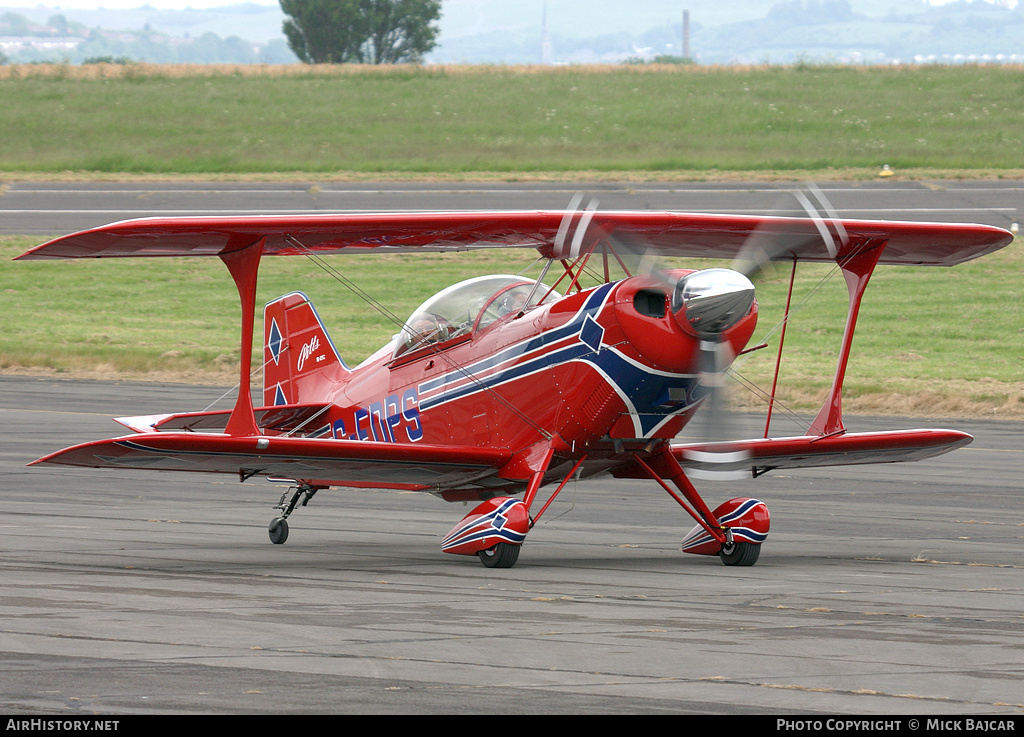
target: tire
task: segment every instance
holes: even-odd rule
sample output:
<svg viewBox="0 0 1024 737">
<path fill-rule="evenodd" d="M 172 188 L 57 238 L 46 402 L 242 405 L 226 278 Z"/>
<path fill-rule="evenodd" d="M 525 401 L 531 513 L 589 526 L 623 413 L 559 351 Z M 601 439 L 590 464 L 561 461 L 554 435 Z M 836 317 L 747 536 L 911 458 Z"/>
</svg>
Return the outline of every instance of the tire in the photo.
<svg viewBox="0 0 1024 737">
<path fill-rule="evenodd" d="M 724 545 L 718 554 L 722 562 L 728 566 L 751 566 L 755 564 L 759 557 L 761 545 L 747 542 L 738 542 L 731 545 Z"/>
<path fill-rule="evenodd" d="M 517 562 L 521 545 L 514 545 L 509 543 L 501 542 L 489 549 L 480 551 L 477 554 L 483 565 L 488 568 L 511 568 Z"/>
<path fill-rule="evenodd" d="M 286 519 L 279 517 L 273 519 L 268 527 L 268 531 L 271 542 L 275 544 L 282 544 L 288 539 L 289 528 Z"/>
</svg>

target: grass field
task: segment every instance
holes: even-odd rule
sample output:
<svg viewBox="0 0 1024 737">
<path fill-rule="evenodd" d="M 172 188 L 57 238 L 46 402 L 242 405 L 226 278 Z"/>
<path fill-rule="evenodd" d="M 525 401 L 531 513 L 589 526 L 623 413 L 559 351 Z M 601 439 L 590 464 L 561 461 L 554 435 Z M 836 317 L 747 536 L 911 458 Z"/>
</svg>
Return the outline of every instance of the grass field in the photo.
<svg viewBox="0 0 1024 737">
<path fill-rule="evenodd" d="M 233 284 L 218 259 L 113 259 L 58 262 L 13 262 L 9 260 L 36 243 L 25 237 L 0 237 L 0 281 L 4 286 L 3 310 L 0 314 L 0 370 L 102 378 L 120 377 L 233 383 L 236 378 L 239 305 Z M 845 390 L 847 408 L 913 414 L 970 414 L 995 417 L 1024 417 L 1024 332 L 1020 318 L 1024 292 L 1018 277 L 1024 262 L 1024 248 L 1017 242 L 996 254 L 953 268 L 880 267 L 872 280 L 862 312 Z M 793 303 L 800 305 L 790 322 L 783 362 L 782 398 L 793 408 L 805 410 L 818 406 L 831 379 L 848 302 L 842 277 L 822 265 L 800 269 Z M 485 273 L 520 273 L 533 263 L 533 253 L 508 251 L 487 253 L 332 257 L 331 264 L 403 320 L 427 297 L 450 283 Z M 266 259 L 260 274 L 259 303 L 299 288 L 313 299 L 345 361 L 353 366 L 386 342 L 399 328 L 316 265 L 301 258 Z M 767 335 L 771 348 L 750 355 L 738 369 L 744 378 L 766 388 L 770 383 L 779 335 L 770 331 L 782 317 L 788 273 L 759 282 L 760 321 L 756 338 Z M 739 390 L 736 402 L 755 407 L 756 397 Z"/>
<path fill-rule="evenodd" d="M 637 172 L 659 177 L 680 171 L 709 175 L 716 171 L 822 171 L 863 168 L 876 172 L 884 163 L 901 170 L 922 168 L 1021 171 L 1024 157 L 1024 70 L 1003 66 L 856 67 L 803 65 L 794 67 L 718 68 L 667 66 L 547 67 L 172 67 L 137 65 L 0 66 L 0 169 L 10 172 L 245 173 L 433 173 L 500 172 L 512 177 L 548 172 Z"/>
<path fill-rule="evenodd" d="M 623 66 L 591 67 L 181 67 L 133 64 L 0 66 L 0 169 L 5 177 L 237 177 L 561 179 L 845 178 L 874 177 L 884 163 L 906 176 L 1024 178 L 1024 69 L 1004 66 L 850 67 L 809 65 L 739 68 Z M 220 261 L 132 259 L 58 263 L 10 262 L 38 240 L 0 237 L 0 280 L 4 293 L 0 325 L 0 371 L 233 382 L 237 355 L 237 297 Z M 1024 417 L 1024 340 L 1020 242 L 994 255 L 951 269 L 881 267 L 873 278 L 861 317 L 846 387 L 845 406 L 870 411 Z M 426 297 L 450 283 L 482 273 L 517 272 L 529 265 L 529 253 L 339 259 L 344 273 L 403 318 Z M 356 363 L 386 341 L 396 328 L 309 262 L 297 259 L 272 259 L 261 269 L 260 301 L 300 288 L 314 298 L 347 362 Z M 796 408 L 815 407 L 831 379 L 847 303 L 841 276 L 795 316 L 788 333 L 781 395 Z M 769 280 L 759 285 L 762 332 L 781 318 L 785 280 Z M 742 374 L 759 384 L 769 382 L 775 351 L 760 351 L 742 363 Z M 808 293 L 827 272 L 810 267 L 802 271 L 798 289 Z"/>
</svg>

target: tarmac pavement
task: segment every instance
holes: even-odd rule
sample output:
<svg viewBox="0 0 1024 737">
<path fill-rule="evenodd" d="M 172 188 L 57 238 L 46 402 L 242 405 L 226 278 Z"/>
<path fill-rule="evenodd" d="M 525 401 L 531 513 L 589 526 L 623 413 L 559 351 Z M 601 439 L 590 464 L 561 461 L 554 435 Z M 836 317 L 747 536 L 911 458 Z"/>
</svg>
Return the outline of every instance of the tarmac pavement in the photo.
<svg viewBox="0 0 1024 737">
<path fill-rule="evenodd" d="M 262 481 L 203 475 L 76 469 L 25 464 L 65 445 L 123 434 L 113 416 L 204 409 L 223 389 L 182 385 L 77 381 L 0 376 L 0 465 L 5 513 L 0 523 L 0 713 L 65 715 L 376 713 L 516 714 L 607 713 L 1021 715 L 1024 711 L 1024 501 L 1019 472 L 1024 454 L 1020 422 L 847 418 L 849 430 L 933 426 L 967 430 L 977 437 L 972 446 L 920 463 L 795 471 L 746 481 L 699 483 L 712 505 L 732 496 L 758 496 L 772 511 L 772 530 L 757 566 L 737 569 L 677 550 L 692 521 L 653 483 L 597 480 L 566 489 L 530 535 L 516 567 L 486 570 L 477 560 L 441 553 L 440 538 L 470 509 L 418 493 L 328 490 L 292 515 L 289 542 L 271 545 L 265 530 L 282 489 Z"/>
</svg>

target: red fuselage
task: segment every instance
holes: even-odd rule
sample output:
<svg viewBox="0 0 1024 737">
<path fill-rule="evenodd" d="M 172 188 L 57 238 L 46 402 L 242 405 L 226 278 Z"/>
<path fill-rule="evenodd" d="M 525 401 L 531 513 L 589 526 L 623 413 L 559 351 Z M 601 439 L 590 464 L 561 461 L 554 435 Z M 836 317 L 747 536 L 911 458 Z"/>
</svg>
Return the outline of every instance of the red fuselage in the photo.
<svg viewBox="0 0 1024 737">
<path fill-rule="evenodd" d="M 461 327 L 449 326 L 433 340 L 410 346 L 400 345 L 403 335 L 352 370 L 341 363 L 311 306 L 308 320 L 298 318 L 308 301 L 298 293 L 287 296 L 288 327 L 274 327 L 276 302 L 268 305 L 265 396 L 266 405 L 327 402 L 333 405 L 317 425 L 321 436 L 395 443 L 502 448 L 514 455 L 552 446 L 564 460 L 588 454 L 588 474 L 608 469 L 622 444 L 672 439 L 684 426 L 707 393 L 699 378 L 701 339 L 673 306 L 673 284 L 691 271 L 673 271 L 651 276 L 636 276 L 559 297 L 554 295 L 533 306 L 497 316 L 492 308 L 507 290 L 534 285 L 526 279 L 506 284 L 468 313 Z M 756 324 L 756 302 L 722 334 L 734 356 L 745 346 Z M 514 463 L 498 475 L 508 482 L 528 478 L 529 462 L 520 473 Z M 273 367 L 288 364 L 293 373 L 289 377 Z M 274 331 L 288 332 L 274 343 Z M 287 343 L 290 362 L 279 348 Z"/>
</svg>

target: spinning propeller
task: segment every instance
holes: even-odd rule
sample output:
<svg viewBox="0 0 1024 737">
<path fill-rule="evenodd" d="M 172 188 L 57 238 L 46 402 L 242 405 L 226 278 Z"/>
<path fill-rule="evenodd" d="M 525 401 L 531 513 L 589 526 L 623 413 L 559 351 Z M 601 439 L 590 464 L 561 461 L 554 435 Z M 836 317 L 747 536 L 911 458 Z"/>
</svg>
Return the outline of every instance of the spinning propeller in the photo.
<svg viewBox="0 0 1024 737">
<path fill-rule="evenodd" d="M 726 332 L 748 314 L 755 300 L 755 286 L 746 275 L 736 270 L 724 268 L 711 268 L 693 272 L 679 279 L 673 291 L 672 312 L 677 322 L 685 322 L 699 337 L 699 358 L 698 363 L 699 381 L 706 391 L 704 414 L 706 419 L 707 441 L 723 441 L 729 439 L 725 426 L 724 390 L 727 370 L 735 358 L 734 350 L 726 337 Z M 724 463 L 742 460 L 734 454 L 705 453 L 697 460 L 713 463 Z"/>
<path fill-rule="evenodd" d="M 808 184 L 806 189 L 788 192 L 801 207 L 793 216 L 801 219 L 795 227 L 793 218 L 768 220 L 746 240 L 734 259 L 730 269 L 720 270 L 732 275 L 732 287 L 738 298 L 749 283 L 753 300 L 753 281 L 764 275 L 774 272 L 774 262 L 791 261 L 821 241 L 833 259 L 848 242 L 848 235 L 837 213 L 822 191 L 815 184 Z M 706 329 L 709 338 L 702 345 L 702 375 L 709 388 L 706 417 L 708 442 L 730 440 L 725 430 L 725 406 L 721 394 L 726 372 L 734 359 L 729 344 L 722 338 L 725 328 L 712 322 Z M 742 453 L 696 453 L 694 459 L 709 464 L 730 464 L 743 459 Z M 711 470 L 696 474 L 714 478 L 733 477 L 732 472 Z M 723 278 L 723 289 L 728 290 L 729 279 Z M 806 228 L 806 218 L 810 219 L 813 230 Z M 734 475 L 745 476 L 749 473 L 744 470 Z"/>
<path fill-rule="evenodd" d="M 646 274 L 661 279 L 671 299 L 672 316 L 684 329 L 697 335 L 700 341 L 697 367 L 706 395 L 703 415 L 706 426 L 706 440 L 710 443 L 733 439 L 726 427 L 727 415 L 723 393 L 727 372 L 736 357 L 726 333 L 750 311 L 755 295 L 754 281 L 763 274 L 774 270 L 774 262 L 791 260 L 810 248 L 817 250 L 822 242 L 833 259 L 849 239 L 841 221 L 822 191 L 810 183 L 805 189 L 789 192 L 799 206 L 789 217 L 768 218 L 742 245 L 729 268 L 712 268 L 696 271 L 677 279 L 666 273 L 663 258 L 656 247 L 613 239 L 606 234 L 588 233 L 598 203 L 593 200 L 580 209 L 583 195 L 578 192 L 566 210 L 554 242 L 553 257 L 574 261 L 594 247 L 597 234 L 607 239 L 617 258 L 627 255 L 636 267 L 634 274 Z M 692 457 L 706 467 L 734 464 L 743 458 L 734 453 L 698 452 Z M 704 474 L 719 478 L 733 474 L 723 470 L 712 470 Z"/>
</svg>

